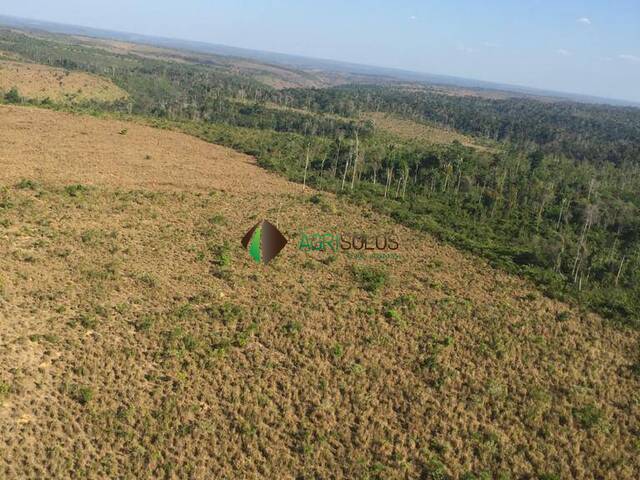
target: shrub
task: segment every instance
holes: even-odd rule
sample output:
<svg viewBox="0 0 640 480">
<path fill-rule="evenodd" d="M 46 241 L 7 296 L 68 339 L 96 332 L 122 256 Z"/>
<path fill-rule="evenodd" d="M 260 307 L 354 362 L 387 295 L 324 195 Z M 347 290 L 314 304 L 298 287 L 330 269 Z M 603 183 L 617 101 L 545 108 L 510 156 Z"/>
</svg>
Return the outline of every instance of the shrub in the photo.
<svg viewBox="0 0 640 480">
<path fill-rule="evenodd" d="M 291 321 L 289 322 L 283 326 L 283 331 L 288 335 L 292 336 L 299 333 L 302 329 L 302 324 L 298 321 Z"/>
<path fill-rule="evenodd" d="M 442 461 L 436 455 L 432 455 L 424 461 L 421 478 L 433 479 L 434 480 L 446 480 L 450 478 L 446 471 L 446 468 Z"/>
<path fill-rule="evenodd" d="M 0 399 L 1 399 L 11 393 L 11 388 L 9 384 L 5 383 L 0 381 Z"/>
<path fill-rule="evenodd" d="M 309 199 L 310 203 L 318 205 L 317 204 L 323 203 L 322 202 L 322 198 L 317 194 L 313 194 Z"/>
<path fill-rule="evenodd" d="M 78 321 L 83 327 L 88 329 L 92 329 L 96 328 L 98 322 L 96 316 L 91 314 L 83 314 L 78 317 Z"/>
<path fill-rule="evenodd" d="M 389 277 L 387 271 L 382 269 L 373 267 L 354 267 L 352 272 L 356 280 L 364 290 L 371 293 L 375 293 L 387 283 Z"/>
<path fill-rule="evenodd" d="M 217 246 L 215 249 L 215 264 L 222 268 L 229 266 L 231 262 L 231 249 L 227 240 L 221 245 Z"/>
<path fill-rule="evenodd" d="M 38 187 L 37 186 L 36 182 L 26 179 L 22 179 L 17 185 L 16 183 L 16 188 L 19 189 L 25 189 L 34 190 Z"/>
<path fill-rule="evenodd" d="M 94 395 L 92 388 L 85 386 L 74 386 L 72 389 L 71 395 L 79 404 L 85 405 L 89 403 L 93 399 Z"/>
<path fill-rule="evenodd" d="M 143 273 L 138 277 L 139 281 L 145 285 L 150 288 L 154 288 L 158 285 L 158 281 L 156 277 L 153 275 L 149 273 Z"/>
<path fill-rule="evenodd" d="M 584 428 L 590 429 L 599 424 L 603 418 L 603 412 L 596 406 L 592 404 L 583 407 L 574 409 L 573 414 L 578 423 Z"/>
<path fill-rule="evenodd" d="M 219 307 L 219 314 L 223 321 L 224 325 L 228 325 L 236 322 L 242 318 L 243 314 L 243 308 L 230 302 L 226 302 Z"/>
<path fill-rule="evenodd" d="M 22 98 L 19 93 L 18 89 L 14 86 L 4 95 L 4 98 L 7 103 L 16 104 L 22 103 Z"/>
<path fill-rule="evenodd" d="M 82 193 L 88 191 L 87 187 L 84 186 L 80 184 L 75 184 L 73 185 L 69 185 L 65 187 L 65 193 L 70 196 L 72 197 L 76 197 L 80 195 Z"/>
<path fill-rule="evenodd" d="M 224 215 L 219 214 L 215 214 L 217 215 L 213 215 L 209 220 L 209 224 L 210 223 L 214 225 L 220 225 L 225 224 L 225 219 Z"/>
<path fill-rule="evenodd" d="M 402 317 L 398 310 L 394 309 L 386 310 L 385 317 L 388 319 L 393 321 L 397 323 L 401 321 Z"/>
<path fill-rule="evenodd" d="M 339 359 L 337 358 L 343 357 L 342 356 L 344 352 L 344 347 L 339 343 L 337 343 L 332 346 L 331 351 L 332 354 L 334 358 Z"/>
<path fill-rule="evenodd" d="M 154 319 L 152 316 L 148 315 L 144 315 L 140 318 L 139 318 L 135 324 L 135 327 L 136 331 L 141 332 L 148 332 L 152 327 L 154 323 Z"/>
</svg>

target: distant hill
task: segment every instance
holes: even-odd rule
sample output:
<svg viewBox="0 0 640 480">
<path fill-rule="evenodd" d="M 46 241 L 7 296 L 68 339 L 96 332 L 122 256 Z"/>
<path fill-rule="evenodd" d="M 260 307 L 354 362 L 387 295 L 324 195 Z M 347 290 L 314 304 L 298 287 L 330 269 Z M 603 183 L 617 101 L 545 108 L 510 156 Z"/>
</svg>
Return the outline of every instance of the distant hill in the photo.
<svg viewBox="0 0 640 480">
<path fill-rule="evenodd" d="M 551 91 L 527 87 L 496 83 L 464 78 L 352 63 L 255 50 L 202 42 L 144 35 L 20 18 L 0 15 L 0 25 L 24 29 L 121 41 L 200 53 L 242 58 L 301 70 L 305 72 L 328 74 L 309 85 L 299 86 L 327 86 L 322 84 L 363 83 L 372 83 L 407 82 L 470 89 L 480 96 L 495 96 L 496 91 L 509 96 L 544 97 L 548 99 L 559 99 L 587 103 L 640 107 L 640 103 L 630 101 Z"/>
</svg>

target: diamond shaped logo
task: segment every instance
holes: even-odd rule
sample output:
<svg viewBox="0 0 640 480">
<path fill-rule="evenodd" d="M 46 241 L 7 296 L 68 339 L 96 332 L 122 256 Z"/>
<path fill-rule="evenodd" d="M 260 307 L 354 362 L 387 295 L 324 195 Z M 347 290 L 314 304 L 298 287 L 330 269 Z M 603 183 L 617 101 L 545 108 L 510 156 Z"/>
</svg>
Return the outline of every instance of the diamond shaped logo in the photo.
<svg viewBox="0 0 640 480">
<path fill-rule="evenodd" d="M 248 250 L 251 257 L 258 263 L 262 262 L 266 264 L 276 257 L 287 244 L 287 240 L 275 226 L 266 220 L 263 220 L 252 227 L 245 235 L 242 240 L 243 247 Z"/>
</svg>

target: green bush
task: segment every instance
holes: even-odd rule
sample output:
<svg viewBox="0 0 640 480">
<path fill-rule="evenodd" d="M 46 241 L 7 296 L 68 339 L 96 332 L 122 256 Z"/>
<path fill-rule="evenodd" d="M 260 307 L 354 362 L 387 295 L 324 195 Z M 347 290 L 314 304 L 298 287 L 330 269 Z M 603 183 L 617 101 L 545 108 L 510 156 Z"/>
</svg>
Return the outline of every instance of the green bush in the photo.
<svg viewBox="0 0 640 480">
<path fill-rule="evenodd" d="M 93 399 L 94 395 L 92 388 L 85 386 L 75 386 L 72 390 L 72 396 L 79 404 L 86 405 Z"/>
<path fill-rule="evenodd" d="M 588 429 L 592 428 L 597 425 L 601 422 L 604 416 L 603 412 L 596 406 L 592 404 L 590 404 L 583 407 L 573 409 L 573 415 L 576 420 L 583 428 Z"/>
<path fill-rule="evenodd" d="M 371 293 L 375 293 L 387 284 L 389 277 L 388 273 L 386 270 L 379 268 L 365 266 L 361 267 L 356 266 L 351 270 L 356 280 L 364 290 Z"/>
<path fill-rule="evenodd" d="M 8 384 L 0 381 L 0 399 L 1 399 L 11 393 L 11 386 Z"/>
<path fill-rule="evenodd" d="M 85 192 L 89 189 L 88 188 L 80 184 L 75 184 L 73 185 L 69 185 L 65 187 L 65 193 L 70 196 L 72 197 L 76 197 L 80 195 L 81 193 Z"/>
<path fill-rule="evenodd" d="M 4 96 L 4 99 L 7 103 L 16 104 L 22 103 L 22 98 L 18 91 L 17 87 L 13 86 Z"/>
<path fill-rule="evenodd" d="M 27 179 L 22 179 L 17 185 L 16 183 L 16 188 L 19 189 L 23 189 L 36 190 L 37 186 L 37 182 Z"/>
</svg>

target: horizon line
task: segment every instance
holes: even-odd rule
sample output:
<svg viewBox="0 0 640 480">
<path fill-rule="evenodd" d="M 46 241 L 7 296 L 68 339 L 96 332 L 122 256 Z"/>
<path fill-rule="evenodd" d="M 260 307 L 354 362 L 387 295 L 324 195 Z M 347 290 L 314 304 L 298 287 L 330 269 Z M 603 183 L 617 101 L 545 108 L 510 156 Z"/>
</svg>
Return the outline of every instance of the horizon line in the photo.
<svg viewBox="0 0 640 480">
<path fill-rule="evenodd" d="M 456 80 L 486 84 L 486 87 L 479 86 L 469 87 L 452 83 L 443 85 L 461 88 L 472 88 L 522 94 L 541 97 L 550 96 L 580 103 L 598 104 L 598 102 L 614 106 L 640 108 L 640 101 L 613 97 L 604 97 L 597 95 L 550 89 L 513 83 L 504 83 L 500 81 L 482 80 L 475 78 L 416 70 L 401 67 L 378 65 L 320 57 L 316 57 L 290 53 L 236 46 L 204 40 L 145 34 L 101 27 L 97 27 L 40 19 L 15 16 L 0 13 L 0 18 L 5 18 L 31 22 L 83 29 L 87 29 L 108 34 L 118 34 L 160 40 L 197 43 L 207 46 L 228 48 L 251 53 L 264 54 L 296 58 L 304 60 L 334 63 L 339 65 L 389 70 L 407 74 L 440 77 L 444 79 Z M 425 80 L 412 80 L 416 83 L 429 83 L 433 85 L 440 85 Z M 179 47 L 163 47 L 193 52 L 198 53 L 194 51 Z M 40 28 L 49 33 L 68 35 L 72 34 L 61 32 L 53 32 Z M 233 55 L 213 53 L 208 54 L 233 57 Z M 94 35 L 84 34 L 90 38 L 103 38 Z M 616 102 L 617 106 L 606 102 Z M 138 43 L 133 40 L 128 40 L 132 43 Z M 583 98 L 582 103 L 577 99 Z M 251 57 L 238 57 L 246 59 Z M 110 39 L 117 40 L 111 37 L 106 37 Z M 521 90 L 509 90 L 509 88 Z M 348 72 L 353 74 L 357 72 Z"/>
</svg>

